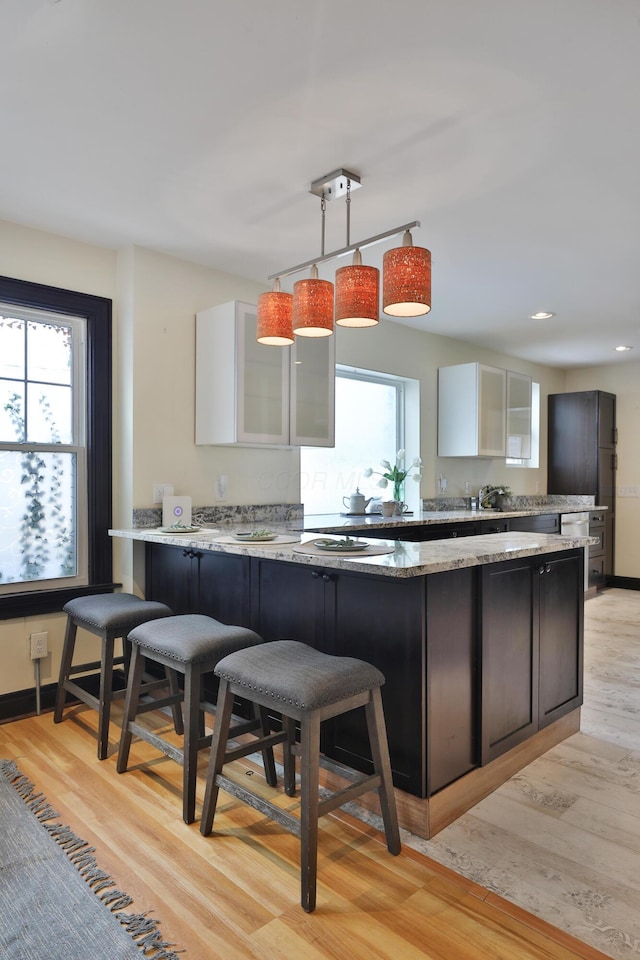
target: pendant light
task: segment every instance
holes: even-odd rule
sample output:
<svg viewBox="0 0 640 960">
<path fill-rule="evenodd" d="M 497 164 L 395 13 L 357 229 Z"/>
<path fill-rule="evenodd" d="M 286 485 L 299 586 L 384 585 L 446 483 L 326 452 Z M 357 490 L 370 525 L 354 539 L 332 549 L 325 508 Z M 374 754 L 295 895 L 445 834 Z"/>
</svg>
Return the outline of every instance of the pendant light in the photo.
<svg viewBox="0 0 640 960">
<path fill-rule="evenodd" d="M 334 329 L 334 289 L 332 283 L 318 278 L 317 265 L 313 264 L 310 278 L 297 281 L 294 285 L 293 294 L 293 331 L 295 335 L 309 337 L 321 337 L 331 335 Z"/>
<path fill-rule="evenodd" d="M 332 334 L 334 329 L 334 289 L 332 283 L 318 278 L 317 264 L 314 262 L 311 267 L 310 278 L 297 281 L 293 289 L 293 333 L 299 336 L 312 337 L 324 337 Z M 321 198 L 321 259 L 324 259 L 326 199 L 323 194 Z"/>
<path fill-rule="evenodd" d="M 351 244 L 350 239 L 350 190 L 361 187 L 360 176 L 341 168 L 311 183 L 310 192 L 321 198 L 322 224 L 321 254 L 271 275 L 268 280 L 275 281 L 273 291 L 260 295 L 258 307 L 258 341 L 278 345 L 290 345 L 293 336 L 324 337 L 333 333 L 335 324 L 356 328 L 376 325 L 380 319 L 379 269 L 363 265 L 361 250 L 396 236 L 403 235 L 402 245 L 385 253 L 383 259 L 383 311 L 390 316 L 413 317 L 427 314 L 431 308 L 431 255 L 428 249 L 413 246 L 411 230 L 420 226 L 420 221 L 413 221 Z M 324 254 L 326 200 L 347 195 L 347 246 Z M 344 256 L 353 253 L 353 264 L 337 269 L 335 276 L 335 322 L 334 317 L 334 287 L 330 281 L 318 279 L 318 265 Z M 292 275 L 311 268 L 310 276 L 293 284 L 293 297 L 280 291 L 280 278 Z M 292 315 L 291 329 L 285 321 L 289 314 L 289 303 Z"/>
<path fill-rule="evenodd" d="M 257 311 L 257 341 L 267 345 L 284 346 L 292 344 L 294 340 L 292 324 L 292 314 L 293 296 L 289 293 L 280 291 L 280 281 L 278 277 L 274 282 L 272 291 L 260 294 L 258 298 Z"/>
<path fill-rule="evenodd" d="M 423 315 L 431 310 L 431 254 L 429 250 L 419 247 L 414 247 L 410 230 L 404 232 L 402 245 L 386 252 L 383 258 L 383 311 L 390 316 L 411 317 Z"/>
<path fill-rule="evenodd" d="M 360 328 L 376 325 L 379 321 L 379 270 L 374 267 L 362 265 L 362 259 L 359 249 L 354 252 L 353 265 L 337 269 L 335 279 L 335 318 L 337 324 L 345 327 Z"/>
<path fill-rule="evenodd" d="M 335 321 L 339 326 L 358 328 L 373 326 L 379 322 L 379 270 L 374 267 L 362 265 L 361 249 L 357 248 L 354 253 L 352 265 L 339 268 L 335 276 Z M 350 182 L 348 180 L 346 202 L 346 246 L 350 247 Z"/>
</svg>

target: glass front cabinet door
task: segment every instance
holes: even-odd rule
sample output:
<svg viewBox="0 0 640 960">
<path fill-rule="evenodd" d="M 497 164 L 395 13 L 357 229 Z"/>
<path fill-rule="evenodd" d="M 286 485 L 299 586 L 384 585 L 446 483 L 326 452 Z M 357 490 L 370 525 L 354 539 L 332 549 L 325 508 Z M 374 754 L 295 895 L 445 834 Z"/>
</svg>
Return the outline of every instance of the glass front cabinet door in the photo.
<svg viewBox="0 0 640 960">
<path fill-rule="evenodd" d="M 196 317 L 196 444 L 284 445 L 333 445 L 335 364 L 333 337 L 296 343 L 293 347 L 278 347 L 259 344 L 256 339 L 257 307 L 238 301 L 233 301 L 199 312 Z"/>
</svg>

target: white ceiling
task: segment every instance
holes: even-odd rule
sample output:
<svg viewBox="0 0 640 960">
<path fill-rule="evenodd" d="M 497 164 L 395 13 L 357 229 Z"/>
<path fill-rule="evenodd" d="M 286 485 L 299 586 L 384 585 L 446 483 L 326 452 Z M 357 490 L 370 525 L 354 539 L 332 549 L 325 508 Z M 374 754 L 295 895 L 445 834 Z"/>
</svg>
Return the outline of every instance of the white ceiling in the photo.
<svg viewBox="0 0 640 960">
<path fill-rule="evenodd" d="M 308 192 L 311 181 L 341 166 L 360 174 L 364 187 L 353 194 L 350 238 L 354 241 L 420 219 L 413 242 L 431 248 L 433 259 L 433 309 L 412 325 L 534 361 L 564 367 L 640 360 L 640 0 L 226 0 L 0 0 L 0 118 L 0 218 L 114 248 L 135 243 L 266 283 L 268 275 L 310 258 L 320 250 L 320 201 Z M 327 251 L 345 245 L 344 201 L 333 201 L 327 208 Z M 552 321 L 532 321 L 528 315 L 542 309 L 556 312 Z M 385 247 L 367 250 L 364 262 L 375 262 Z M 636 347 L 627 354 L 614 353 L 617 343 Z"/>
</svg>

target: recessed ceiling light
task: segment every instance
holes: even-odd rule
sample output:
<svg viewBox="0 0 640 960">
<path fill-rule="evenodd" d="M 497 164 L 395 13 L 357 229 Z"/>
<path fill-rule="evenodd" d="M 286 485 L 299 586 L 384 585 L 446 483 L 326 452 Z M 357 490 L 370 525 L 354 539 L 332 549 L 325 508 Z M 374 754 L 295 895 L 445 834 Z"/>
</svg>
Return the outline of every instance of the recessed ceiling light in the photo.
<svg viewBox="0 0 640 960">
<path fill-rule="evenodd" d="M 629 351 L 634 348 L 631 347 L 633 346 L 625 345 L 619 345 L 614 348 L 616 352 L 625 352 Z"/>
<path fill-rule="evenodd" d="M 530 319 L 537 320 L 543 320 L 552 318 L 556 313 L 550 312 L 540 311 L 530 315 Z"/>
</svg>

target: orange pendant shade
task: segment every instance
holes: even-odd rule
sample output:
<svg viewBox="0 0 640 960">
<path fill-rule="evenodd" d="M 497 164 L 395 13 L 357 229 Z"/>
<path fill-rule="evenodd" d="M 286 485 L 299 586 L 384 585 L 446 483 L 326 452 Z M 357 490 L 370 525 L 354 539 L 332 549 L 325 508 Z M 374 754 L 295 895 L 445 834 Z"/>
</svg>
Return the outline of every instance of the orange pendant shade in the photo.
<svg viewBox="0 0 640 960">
<path fill-rule="evenodd" d="M 383 258 L 383 311 L 390 316 L 407 317 L 418 316 L 428 313 L 431 308 L 431 254 L 429 250 L 419 247 L 412 247 L 409 234 L 409 242 L 405 239 L 402 246 L 387 251 Z"/>
<path fill-rule="evenodd" d="M 335 318 L 338 325 L 357 328 L 372 326 L 379 322 L 379 269 L 355 263 L 353 265 L 342 267 L 336 271 L 335 300 Z"/>
<path fill-rule="evenodd" d="M 334 327 L 334 291 L 333 284 L 328 281 L 314 278 L 298 280 L 294 285 L 293 300 L 293 333 L 299 336 L 312 337 L 319 337 L 332 335 Z"/>
<path fill-rule="evenodd" d="M 294 340 L 292 324 L 293 296 L 289 293 L 275 290 L 259 294 L 257 309 L 257 332 L 256 337 L 258 342 L 269 345 L 284 346 L 292 344 Z"/>
</svg>

